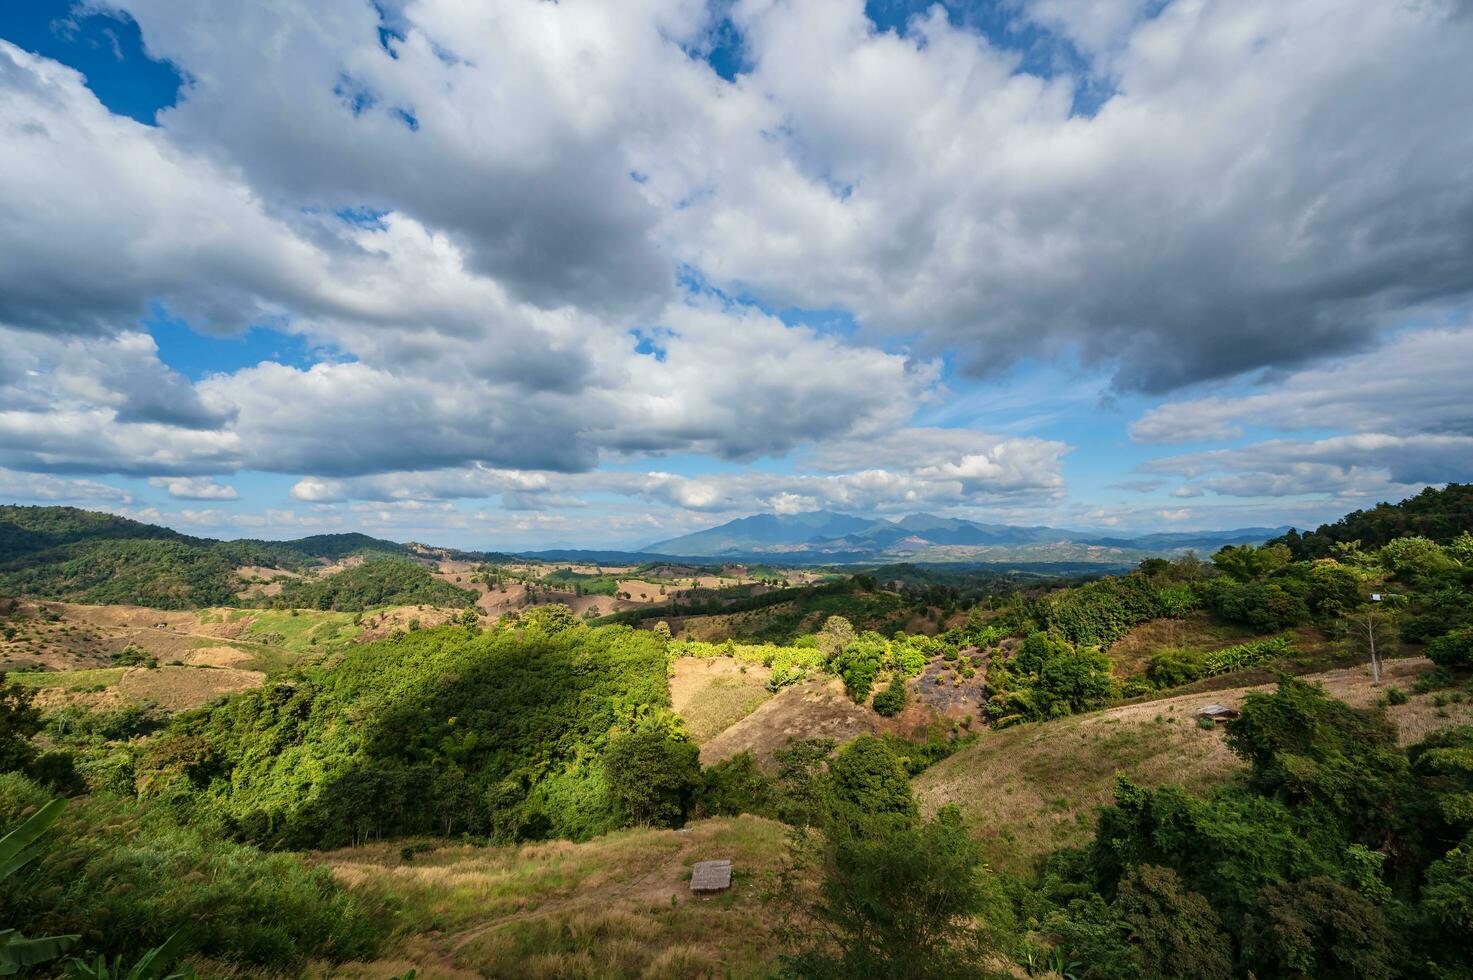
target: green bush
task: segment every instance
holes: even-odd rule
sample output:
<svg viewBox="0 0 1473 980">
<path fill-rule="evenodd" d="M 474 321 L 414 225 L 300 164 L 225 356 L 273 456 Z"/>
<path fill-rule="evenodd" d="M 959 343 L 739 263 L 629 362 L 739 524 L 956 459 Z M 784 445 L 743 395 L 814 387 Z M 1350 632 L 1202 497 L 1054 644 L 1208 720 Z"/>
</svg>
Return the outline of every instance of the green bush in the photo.
<svg viewBox="0 0 1473 980">
<path fill-rule="evenodd" d="M 663 730 L 650 729 L 623 734 L 612 739 L 605 753 L 606 778 L 613 807 L 630 822 L 642 826 L 677 827 L 683 824 L 691 811 L 695 795 L 701 784 L 698 748 L 682 737 L 675 737 Z"/>
<path fill-rule="evenodd" d="M 287 583 L 272 602 L 279 608 L 301 608 L 344 611 L 360 611 L 378 606 L 422 604 L 463 607 L 474 604 L 477 594 L 434 578 L 427 568 L 412 561 L 393 558 L 376 558 L 326 577 L 295 579 Z"/>
<path fill-rule="evenodd" d="M 992 879 L 983 865 L 981 852 L 954 807 L 945 808 L 932 820 L 918 824 L 902 817 L 867 823 L 861 832 L 839 825 L 821 837 L 810 838 L 817 855 L 801 859 L 817 865 L 821 875 L 816 898 L 809 912 L 816 925 L 814 945 L 796 956 L 784 957 L 783 978 L 880 978 L 981 977 L 991 975 L 989 934 L 978 925 L 996 905 Z"/>
<path fill-rule="evenodd" d="M 1294 651 L 1293 643 L 1286 637 L 1276 637 L 1236 645 L 1206 654 L 1202 661 L 1202 671 L 1205 676 L 1213 676 L 1228 672 L 1262 666 L 1287 656 Z"/>
<path fill-rule="evenodd" d="M 1260 633 L 1278 632 L 1309 621 L 1310 615 L 1305 596 L 1306 586 L 1298 580 L 1285 578 L 1264 582 L 1241 582 L 1225 577 L 1211 582 L 1209 595 L 1215 612 L 1224 620 L 1245 625 Z"/>
<path fill-rule="evenodd" d="M 892 751 L 881 739 L 866 735 L 853 740 L 841 750 L 829 767 L 828 786 L 835 803 L 841 810 L 862 815 L 895 814 L 909 816 L 917 812 L 907 773 Z"/>
<path fill-rule="evenodd" d="M 873 708 L 879 714 L 886 717 L 893 717 L 899 714 L 905 708 L 909 701 L 909 692 L 907 686 L 902 678 L 895 676 L 885 688 L 875 695 L 873 702 Z"/>
<path fill-rule="evenodd" d="M 121 650 L 111 656 L 111 663 L 115 666 L 143 666 L 152 668 L 158 666 L 157 658 L 135 644 L 130 643 Z"/>
<path fill-rule="evenodd" d="M 702 773 L 702 785 L 696 804 L 696 814 L 701 817 L 718 816 L 732 816 L 742 813 L 750 813 L 770 817 L 775 816 L 777 803 L 773 784 L 761 772 L 753 755 L 749 752 L 741 752 L 734 756 L 705 768 Z"/>
<path fill-rule="evenodd" d="M 1153 655 L 1147 668 L 1147 677 L 1156 687 L 1164 689 L 1183 685 L 1199 679 L 1203 674 L 1202 656 L 1194 651 L 1175 649 L 1160 651 Z"/>
<path fill-rule="evenodd" d="M 1426 656 L 1439 666 L 1452 670 L 1473 668 L 1473 628 L 1466 628 L 1459 631 L 1435 638 L 1427 642 L 1425 649 Z"/>
<path fill-rule="evenodd" d="M 74 799 L 42 844 L 42 856 L 0 885 L 0 897 L 8 913 L 39 933 L 77 933 L 83 936 L 76 952 L 133 958 L 179 932 L 185 953 L 282 973 L 296 973 L 310 958 L 339 961 L 371 958 L 394 931 L 386 910 L 336 884 L 330 873 L 291 855 L 268 855 L 171 822 L 134 802 Z M 50 795 L 18 774 L 0 775 L 0 825 L 10 827 Z"/>
</svg>

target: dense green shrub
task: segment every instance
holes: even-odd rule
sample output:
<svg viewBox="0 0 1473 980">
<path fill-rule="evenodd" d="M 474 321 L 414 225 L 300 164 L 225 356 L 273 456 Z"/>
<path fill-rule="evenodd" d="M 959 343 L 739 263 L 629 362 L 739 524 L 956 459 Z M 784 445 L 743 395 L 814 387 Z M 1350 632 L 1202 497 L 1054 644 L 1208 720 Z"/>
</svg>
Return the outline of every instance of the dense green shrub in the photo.
<svg viewBox="0 0 1473 980">
<path fill-rule="evenodd" d="M 1202 659 L 1202 674 L 1208 676 L 1265 665 L 1293 654 L 1294 647 L 1288 637 L 1275 637 L 1268 639 L 1239 644 L 1208 653 Z"/>
<path fill-rule="evenodd" d="M 786 957 L 782 978 L 902 978 L 980 977 L 990 975 L 990 936 L 976 924 L 996 905 L 994 883 L 982 864 L 982 854 L 954 807 L 947 807 L 931 820 L 920 824 L 902 816 L 865 823 L 862 829 L 842 824 L 809 841 L 818 853 L 803 862 L 816 864 L 820 873 L 818 896 L 808 913 L 817 924 L 818 941 L 797 956 Z"/>
<path fill-rule="evenodd" d="M 611 801 L 616 813 L 631 823 L 643 826 L 677 827 L 683 824 L 690 813 L 701 782 L 698 748 L 683 737 L 678 737 L 657 728 L 624 733 L 611 739 L 603 757 Z"/>
<path fill-rule="evenodd" d="M 888 645 L 884 638 L 878 634 L 867 631 L 830 656 L 828 668 L 843 680 L 848 694 L 857 703 L 862 703 L 868 699 L 876 678 L 887 662 L 888 656 Z"/>
<path fill-rule="evenodd" d="M 287 583 L 273 601 L 275 606 L 344 611 L 360 611 L 380 606 L 419 604 L 450 606 L 469 606 L 476 601 L 476 593 L 434 578 L 427 568 L 412 561 L 393 558 L 377 558 L 325 577 L 296 579 Z"/>
<path fill-rule="evenodd" d="M 1473 832 L 1429 866 L 1421 892 L 1418 913 L 1422 948 L 1436 951 L 1436 959 L 1443 968 L 1443 976 L 1473 976 L 1473 943 L 1469 943 L 1469 936 L 1473 936 Z"/>
<path fill-rule="evenodd" d="M 907 773 L 892 751 L 881 739 L 866 735 L 854 740 L 844 747 L 830 765 L 828 777 L 829 790 L 836 805 L 842 809 L 867 815 L 884 814 L 912 815 L 917 811 Z"/>
<path fill-rule="evenodd" d="M 1354 512 L 1333 523 L 1320 526 L 1316 531 L 1300 534 L 1293 532 L 1281 539 L 1294 553 L 1296 558 L 1315 558 L 1330 555 L 1335 545 L 1359 540 L 1363 548 L 1376 549 L 1398 537 L 1421 536 L 1443 544 L 1449 543 L 1473 527 L 1473 484 L 1448 483 L 1444 488 L 1429 488 L 1396 504 L 1382 503 L 1371 509 Z"/>
<path fill-rule="evenodd" d="M 1300 580 L 1286 579 L 1264 582 L 1241 582 L 1225 577 L 1212 581 L 1208 591 L 1209 599 L 1215 612 L 1224 620 L 1245 625 L 1260 633 L 1278 632 L 1309 621 L 1311 615 L 1305 598 L 1306 586 Z"/>
<path fill-rule="evenodd" d="M 1161 593 L 1146 575 L 1136 573 L 1121 577 L 1109 577 L 1084 585 L 1054 593 L 1040 604 L 1044 625 L 1074 645 L 1107 647 L 1136 625 L 1166 615 L 1179 615 L 1192 605 L 1177 587 L 1170 590 L 1170 601 L 1164 601 Z"/>
<path fill-rule="evenodd" d="M 1058 717 L 1099 707 L 1119 693 L 1111 674 L 1109 658 L 1095 647 L 1077 650 L 1057 635 L 1036 632 L 1028 636 L 1011 662 L 1005 662 L 996 654 L 989 673 L 987 710 L 995 726 L 1004 727 L 1018 722 Z"/>
<path fill-rule="evenodd" d="M 1256 909 L 1243 929 L 1244 959 L 1259 977 L 1354 977 L 1358 980 L 1389 980 L 1398 974 L 1393 936 L 1383 911 L 1365 896 L 1325 875 L 1304 880 L 1266 885 L 1260 894 Z"/>
<path fill-rule="evenodd" d="M 1439 666 L 1455 670 L 1465 669 L 1473 667 L 1473 628 L 1466 628 L 1457 632 L 1434 638 L 1427 643 L 1425 649 L 1426 656 Z"/>
<path fill-rule="evenodd" d="M 1131 948 L 1130 958 L 1142 977 L 1164 980 L 1227 980 L 1232 974 L 1232 946 L 1218 915 L 1201 895 L 1189 889 L 1174 870 L 1142 863 L 1131 869 L 1121 881 L 1115 903 L 1115 910 L 1123 926 Z"/>
<path fill-rule="evenodd" d="M 1147 677 L 1156 687 L 1164 689 L 1178 686 L 1192 682 L 1203 676 L 1202 656 L 1195 651 L 1176 649 L 1167 649 L 1153 655 L 1146 670 Z"/>
<path fill-rule="evenodd" d="M 328 870 L 314 868 L 294 855 L 268 855 L 171 822 L 133 802 L 74 799 L 41 845 L 41 856 L 0 885 L 0 899 L 8 914 L 38 933 L 79 933 L 83 937 L 75 952 L 121 955 L 128 960 L 180 932 L 185 953 L 288 974 L 297 972 L 309 959 L 346 960 L 370 958 L 394 931 L 386 910 L 336 884 Z M 10 828 L 51 795 L 17 774 L 0 775 L 0 826 Z"/>
<path fill-rule="evenodd" d="M 775 816 L 777 807 L 776 790 L 772 783 L 761 771 L 754 756 L 745 751 L 705 768 L 702 773 L 702 786 L 696 802 L 696 814 L 701 817 L 718 816 L 732 816 L 742 813 L 751 813 L 770 817 Z"/>
<path fill-rule="evenodd" d="M 876 694 L 873 700 L 873 708 L 879 714 L 886 717 L 894 717 L 904 710 L 909 701 L 909 693 L 906 683 L 902 677 L 897 676 L 892 678 L 888 685 L 882 690 Z"/>
</svg>

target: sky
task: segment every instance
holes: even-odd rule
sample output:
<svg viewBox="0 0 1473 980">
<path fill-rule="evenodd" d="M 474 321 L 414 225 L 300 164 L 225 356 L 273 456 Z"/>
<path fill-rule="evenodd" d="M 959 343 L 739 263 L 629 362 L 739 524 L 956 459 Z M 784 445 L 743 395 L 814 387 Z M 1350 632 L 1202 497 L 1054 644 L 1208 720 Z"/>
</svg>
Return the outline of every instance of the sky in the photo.
<svg viewBox="0 0 1473 980">
<path fill-rule="evenodd" d="M 0 8 L 0 501 L 98 508 L 208 536 L 281 538 L 341 529 L 466 548 L 635 547 L 752 513 L 828 509 L 881 518 L 923 512 L 1000 522 L 1140 532 L 1317 523 L 1473 474 L 1473 7 L 1467 0 L 1006 0 L 929 4 L 895 0 L 339 0 L 29 0 Z"/>
</svg>

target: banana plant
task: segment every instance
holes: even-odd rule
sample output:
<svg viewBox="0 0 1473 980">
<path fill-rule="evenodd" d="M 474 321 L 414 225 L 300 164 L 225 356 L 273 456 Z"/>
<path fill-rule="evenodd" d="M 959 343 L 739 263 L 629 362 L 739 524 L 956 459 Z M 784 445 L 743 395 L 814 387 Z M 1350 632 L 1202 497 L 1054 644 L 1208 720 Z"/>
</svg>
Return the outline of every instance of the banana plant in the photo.
<svg viewBox="0 0 1473 980">
<path fill-rule="evenodd" d="M 55 823 L 67 801 L 59 798 L 47 803 L 0 840 L 0 881 L 7 879 L 36 856 L 36 841 Z M 26 938 L 14 929 L 0 929 L 0 976 L 14 975 L 31 966 L 52 960 L 62 955 L 80 936 L 72 935 Z"/>
<path fill-rule="evenodd" d="M 176 932 L 160 946 L 149 950 L 130 968 L 125 968 L 120 955 L 110 963 L 100 955 L 91 962 L 75 958 L 67 962 L 63 977 L 67 980 L 197 980 L 198 975 L 192 967 L 186 964 L 170 973 L 169 967 L 176 958 L 181 945 L 180 934 Z"/>
</svg>

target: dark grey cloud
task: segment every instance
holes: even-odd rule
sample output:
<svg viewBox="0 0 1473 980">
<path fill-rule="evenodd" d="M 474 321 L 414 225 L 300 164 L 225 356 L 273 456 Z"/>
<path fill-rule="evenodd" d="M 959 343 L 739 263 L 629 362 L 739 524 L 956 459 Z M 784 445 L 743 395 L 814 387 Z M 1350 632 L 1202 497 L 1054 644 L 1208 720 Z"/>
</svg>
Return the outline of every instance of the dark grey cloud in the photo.
<svg viewBox="0 0 1473 980">
<path fill-rule="evenodd" d="M 1465 94 L 1473 88 L 1473 24 L 1439 4 L 1348 4 L 1336 0 L 1173 3 L 1142 21 L 1137 5 L 1060 2 L 1026 4 L 1053 29 L 1085 38 L 1118 90 L 1093 118 L 1071 117 L 1072 79 L 1045 81 L 1014 71 L 1015 61 L 934 17 L 905 39 L 865 32 L 858 7 L 753 3 L 742 8 L 755 67 L 742 85 L 767 97 L 782 115 L 774 147 L 752 149 L 709 178 L 720 190 L 673 219 L 673 239 L 695 250 L 698 266 L 780 303 L 850 306 L 874 332 L 911 334 L 922 351 L 956 350 L 973 373 L 1001 370 L 1020 357 L 1070 353 L 1115 370 L 1117 386 L 1151 392 L 1367 348 L 1409 305 L 1464 296 L 1473 290 L 1473 137 Z"/>
</svg>

